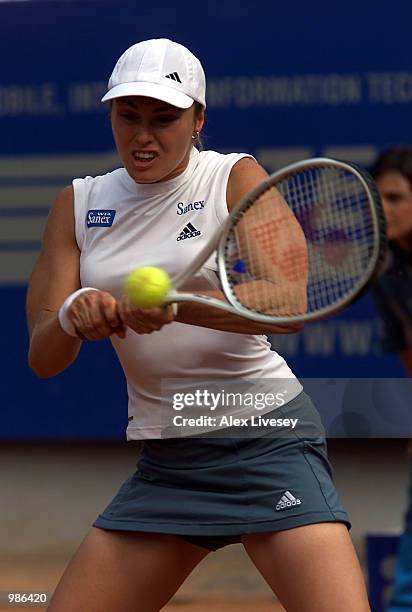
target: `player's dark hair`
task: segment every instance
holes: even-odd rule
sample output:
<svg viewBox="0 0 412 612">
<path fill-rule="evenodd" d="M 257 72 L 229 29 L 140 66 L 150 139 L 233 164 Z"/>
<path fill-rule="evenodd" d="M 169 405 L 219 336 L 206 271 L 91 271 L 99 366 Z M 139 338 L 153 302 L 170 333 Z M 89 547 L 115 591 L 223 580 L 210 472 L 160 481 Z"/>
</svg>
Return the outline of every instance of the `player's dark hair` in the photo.
<svg viewBox="0 0 412 612">
<path fill-rule="evenodd" d="M 412 146 L 402 145 L 396 145 L 385 149 L 377 158 L 369 170 L 371 175 L 375 180 L 388 171 L 394 171 L 398 172 L 407 179 L 412 189 Z"/>
</svg>

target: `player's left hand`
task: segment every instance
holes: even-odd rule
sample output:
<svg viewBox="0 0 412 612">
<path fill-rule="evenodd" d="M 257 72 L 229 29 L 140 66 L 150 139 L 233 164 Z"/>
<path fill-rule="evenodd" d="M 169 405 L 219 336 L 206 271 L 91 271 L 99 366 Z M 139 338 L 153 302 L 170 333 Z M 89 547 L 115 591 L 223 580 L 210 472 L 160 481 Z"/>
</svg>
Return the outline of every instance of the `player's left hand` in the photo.
<svg viewBox="0 0 412 612">
<path fill-rule="evenodd" d="M 159 330 L 165 325 L 171 323 L 174 319 L 173 311 L 171 304 L 163 308 L 155 308 L 147 310 L 138 309 L 132 305 L 129 299 L 124 295 L 119 303 L 118 301 L 118 310 L 120 317 L 124 324 L 131 328 L 136 334 L 147 334 Z"/>
</svg>

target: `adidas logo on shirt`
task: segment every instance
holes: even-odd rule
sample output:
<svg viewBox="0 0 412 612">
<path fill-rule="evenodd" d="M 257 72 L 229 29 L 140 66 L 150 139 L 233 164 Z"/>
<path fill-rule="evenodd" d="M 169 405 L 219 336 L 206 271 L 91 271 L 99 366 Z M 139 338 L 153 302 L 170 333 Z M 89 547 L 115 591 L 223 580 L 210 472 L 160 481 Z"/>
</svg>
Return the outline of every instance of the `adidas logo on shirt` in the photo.
<svg viewBox="0 0 412 612">
<path fill-rule="evenodd" d="M 292 493 L 289 492 L 291 491 L 285 491 L 281 498 L 278 502 L 276 506 L 276 511 L 278 511 L 295 506 L 299 505 L 301 504 L 301 500 L 294 497 Z"/>
<path fill-rule="evenodd" d="M 195 228 L 193 224 L 189 222 L 183 229 L 177 238 L 177 241 L 186 240 L 186 239 L 193 238 L 198 236 L 202 233 L 201 232 Z"/>
</svg>

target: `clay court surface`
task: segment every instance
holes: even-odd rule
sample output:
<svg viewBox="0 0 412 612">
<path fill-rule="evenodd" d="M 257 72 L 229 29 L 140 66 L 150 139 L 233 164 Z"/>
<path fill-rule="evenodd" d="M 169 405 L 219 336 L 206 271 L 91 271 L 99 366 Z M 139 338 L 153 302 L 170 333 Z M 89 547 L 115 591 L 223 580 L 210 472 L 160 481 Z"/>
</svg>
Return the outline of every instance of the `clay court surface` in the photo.
<svg viewBox="0 0 412 612">
<path fill-rule="evenodd" d="M 171 602 L 163 609 L 167 612 L 283 612 L 283 608 L 277 604 L 264 582 L 253 568 L 245 572 L 245 560 L 237 546 L 227 547 L 225 554 L 210 555 L 195 571 Z M 0 612 L 10 612 L 14 610 L 44 612 L 47 605 L 35 604 L 7 605 L 7 592 L 30 593 L 47 593 L 49 598 L 64 569 L 67 559 L 61 558 L 52 560 L 20 558 L 16 559 L 0 560 Z"/>
</svg>

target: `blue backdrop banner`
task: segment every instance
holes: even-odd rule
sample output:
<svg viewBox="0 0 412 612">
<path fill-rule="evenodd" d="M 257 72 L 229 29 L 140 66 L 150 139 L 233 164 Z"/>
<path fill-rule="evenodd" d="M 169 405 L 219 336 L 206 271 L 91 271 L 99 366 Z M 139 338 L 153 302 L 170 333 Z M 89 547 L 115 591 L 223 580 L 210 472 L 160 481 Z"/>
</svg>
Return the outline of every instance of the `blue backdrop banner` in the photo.
<svg viewBox="0 0 412 612">
<path fill-rule="evenodd" d="M 395 142 L 412 142 L 412 71 L 410 67 L 410 32 L 411 10 L 407 2 L 394 0 L 389 9 L 375 2 L 348 0 L 343 7 L 315 1 L 312 5 L 263 1 L 249 3 L 210 1 L 202 5 L 199 15 L 192 1 L 144 3 L 120 0 L 71 1 L 0 3 L 0 130 L 0 288 L 3 325 L 2 412 L 0 435 L 2 439 L 122 438 L 127 419 L 124 377 L 107 341 L 84 346 L 77 364 L 51 381 L 38 380 L 27 367 L 27 334 L 24 319 L 24 299 L 28 279 L 38 253 L 48 211 L 57 192 L 76 177 L 106 173 L 119 165 L 106 108 L 99 102 L 117 57 L 130 45 L 145 38 L 169 37 L 188 46 L 202 61 L 208 78 L 206 147 L 224 152 L 249 151 L 271 172 L 292 161 L 321 154 L 354 161 L 367 167 L 382 147 Z M 299 376 L 363 377 L 404 376 L 397 356 L 383 356 L 379 347 L 377 318 L 369 295 L 339 316 L 307 326 L 300 334 L 273 337 L 273 344 Z"/>
</svg>

